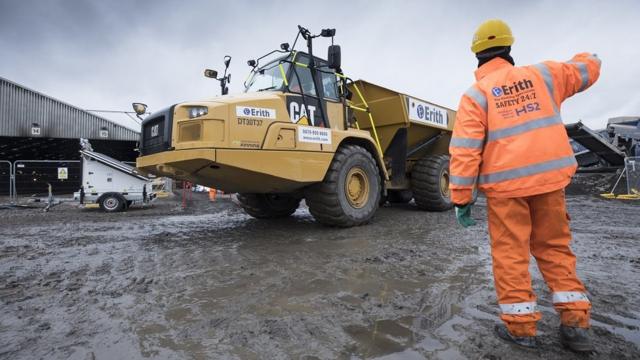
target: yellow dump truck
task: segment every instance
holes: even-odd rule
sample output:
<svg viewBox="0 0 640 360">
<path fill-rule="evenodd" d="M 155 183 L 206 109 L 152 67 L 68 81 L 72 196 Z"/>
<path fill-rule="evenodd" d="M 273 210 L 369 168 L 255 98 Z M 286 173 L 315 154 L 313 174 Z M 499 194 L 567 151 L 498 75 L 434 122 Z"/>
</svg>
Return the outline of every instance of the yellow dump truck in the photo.
<svg viewBox="0 0 640 360">
<path fill-rule="evenodd" d="M 354 81 L 342 72 L 340 47 L 333 44 L 334 29 L 326 29 L 317 35 L 300 26 L 293 47 L 284 42 L 281 48 L 248 63 L 252 68 L 243 94 L 222 96 L 200 101 L 180 103 L 150 115 L 143 120 L 137 167 L 149 173 L 184 180 L 238 194 L 238 200 L 247 213 L 257 218 L 275 218 L 292 215 L 304 198 L 314 219 L 326 225 L 346 227 L 368 223 L 383 200 L 406 203 L 413 198 L 419 208 L 439 211 L 451 209 L 448 186 L 449 168 L 448 146 L 455 117 L 455 111 L 360 80 Z M 332 38 L 326 61 L 313 55 L 313 40 L 319 37 Z M 307 52 L 293 50 L 299 38 L 306 40 Z"/>
</svg>

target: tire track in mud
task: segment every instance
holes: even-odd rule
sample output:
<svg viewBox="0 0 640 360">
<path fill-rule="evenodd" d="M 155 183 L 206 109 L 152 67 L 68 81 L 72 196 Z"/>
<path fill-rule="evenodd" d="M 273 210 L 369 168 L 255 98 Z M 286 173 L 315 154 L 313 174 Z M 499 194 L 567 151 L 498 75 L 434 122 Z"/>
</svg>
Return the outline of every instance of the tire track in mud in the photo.
<svg viewBox="0 0 640 360">
<path fill-rule="evenodd" d="M 143 357 L 176 358 L 264 359 L 443 358 L 475 358 L 570 359 L 578 357 L 560 348 L 556 334 L 558 322 L 549 301 L 549 294 L 537 270 L 531 270 L 544 317 L 540 325 L 542 348 L 532 352 L 513 348 L 492 337 L 492 327 L 498 316 L 492 280 L 488 242 L 484 222 L 472 229 L 459 229 L 452 214 L 417 212 L 412 205 L 381 209 L 371 225 L 349 229 L 326 228 L 315 224 L 303 207 L 292 218 L 267 222 L 250 219 L 229 202 L 194 201 L 192 207 L 182 212 L 176 202 L 111 216 L 59 207 L 46 216 L 35 212 L 12 213 L 0 219 L 0 315 L 0 358 L 139 358 Z M 601 352 L 594 358 L 638 358 L 637 329 L 640 250 L 637 243 L 638 207 L 582 196 L 568 198 L 569 210 L 572 215 L 579 272 L 593 297 L 596 344 Z M 474 210 L 474 217 L 484 220 L 485 212 L 482 198 Z"/>
</svg>

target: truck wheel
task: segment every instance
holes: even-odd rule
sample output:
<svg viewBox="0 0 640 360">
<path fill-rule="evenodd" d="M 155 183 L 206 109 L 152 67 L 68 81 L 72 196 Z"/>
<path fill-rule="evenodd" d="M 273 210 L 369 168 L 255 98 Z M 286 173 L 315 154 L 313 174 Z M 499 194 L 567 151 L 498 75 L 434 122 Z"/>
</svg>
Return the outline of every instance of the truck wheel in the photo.
<svg viewBox="0 0 640 360">
<path fill-rule="evenodd" d="M 411 190 L 388 190 L 388 194 L 387 198 L 389 202 L 394 203 L 409 203 L 413 198 L 413 194 Z"/>
<path fill-rule="evenodd" d="M 99 205 L 101 209 L 105 212 L 110 213 L 123 211 L 125 207 L 126 201 L 120 194 L 116 193 L 107 193 L 102 195 L 99 201 Z"/>
<path fill-rule="evenodd" d="M 451 209 L 453 205 L 450 198 L 449 181 L 449 165 L 450 161 L 448 155 L 434 155 L 430 156 L 426 156 L 421 159 L 414 165 L 411 175 L 411 180 L 413 193 L 416 205 L 421 209 L 433 211 L 443 211 Z"/>
<path fill-rule="evenodd" d="M 238 194 L 237 198 L 240 205 L 250 216 L 260 219 L 269 219 L 287 217 L 294 213 L 298 207 L 301 200 L 300 199 L 287 194 Z"/>
<path fill-rule="evenodd" d="M 305 191 L 306 202 L 313 217 L 320 223 L 331 226 L 346 227 L 357 226 L 367 223 L 373 216 L 379 205 L 381 194 L 381 180 L 378 167 L 371 154 L 362 147 L 354 145 L 346 145 L 338 149 L 326 174 L 323 182 L 308 187 Z"/>
</svg>

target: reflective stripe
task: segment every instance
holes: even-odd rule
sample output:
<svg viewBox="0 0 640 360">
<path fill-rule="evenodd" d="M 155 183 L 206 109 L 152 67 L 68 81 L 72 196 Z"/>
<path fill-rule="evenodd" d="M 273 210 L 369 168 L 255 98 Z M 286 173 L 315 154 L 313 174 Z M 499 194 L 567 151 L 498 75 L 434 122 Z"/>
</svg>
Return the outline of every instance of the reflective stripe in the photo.
<svg viewBox="0 0 640 360">
<path fill-rule="evenodd" d="M 482 109 L 486 112 L 487 112 L 487 100 L 485 95 L 480 91 L 474 87 L 472 85 L 472 87 L 468 89 L 465 93 L 465 95 L 469 97 L 479 104 Z"/>
<path fill-rule="evenodd" d="M 578 67 L 580 74 L 582 82 L 581 86 L 578 92 L 580 92 L 586 89 L 588 85 L 589 81 L 589 75 L 586 63 L 570 61 L 568 64 L 576 65 Z"/>
<path fill-rule="evenodd" d="M 569 156 L 549 161 L 538 163 L 522 167 L 498 172 L 480 175 L 479 180 L 480 184 L 494 183 L 525 177 L 542 173 L 578 164 L 572 154 L 571 156 Z"/>
<path fill-rule="evenodd" d="M 484 143 L 484 139 L 462 138 L 453 137 L 450 142 L 450 146 L 454 147 L 467 148 L 481 149 L 482 148 Z"/>
<path fill-rule="evenodd" d="M 544 63 L 540 63 L 534 65 L 540 72 L 547 87 L 551 100 L 555 114 L 559 114 L 559 112 L 555 100 L 554 89 L 553 78 L 548 67 Z"/>
<path fill-rule="evenodd" d="M 532 314 L 536 312 L 536 306 L 537 306 L 536 302 L 522 302 L 524 303 L 502 304 L 499 305 L 502 313 L 512 315 L 519 315 Z"/>
<path fill-rule="evenodd" d="M 487 141 L 494 141 L 503 138 L 519 134 L 533 130 L 551 126 L 558 124 L 562 124 L 562 120 L 560 116 L 556 115 L 552 115 L 554 116 L 529 121 L 527 122 L 510 127 L 499 129 L 500 130 L 489 131 L 487 138 Z"/>
<path fill-rule="evenodd" d="M 451 184 L 455 185 L 464 186 L 469 186 L 474 185 L 476 181 L 476 177 L 464 176 L 460 176 L 450 175 L 449 179 Z"/>
<path fill-rule="evenodd" d="M 549 92 L 553 99 L 554 90 L 553 79 L 549 70 L 547 66 L 543 63 L 539 63 L 534 65 L 540 72 L 543 78 Z"/>
<path fill-rule="evenodd" d="M 586 302 L 590 302 L 588 298 L 585 293 L 572 291 L 563 291 L 559 292 L 553 292 L 553 303 L 566 303 L 580 301 Z"/>
</svg>

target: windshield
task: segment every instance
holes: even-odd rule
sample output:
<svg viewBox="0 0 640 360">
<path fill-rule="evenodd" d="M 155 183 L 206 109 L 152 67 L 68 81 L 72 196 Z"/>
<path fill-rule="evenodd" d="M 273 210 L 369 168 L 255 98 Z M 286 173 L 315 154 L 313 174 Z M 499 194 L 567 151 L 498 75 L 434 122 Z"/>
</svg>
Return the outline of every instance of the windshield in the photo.
<svg viewBox="0 0 640 360">
<path fill-rule="evenodd" d="M 273 90 L 282 90 L 284 85 L 284 80 L 282 76 L 282 72 L 279 66 L 279 61 L 275 61 L 260 68 L 253 73 L 246 85 L 245 92 L 249 92 Z M 288 73 L 289 63 L 282 63 L 284 74 Z"/>
</svg>

